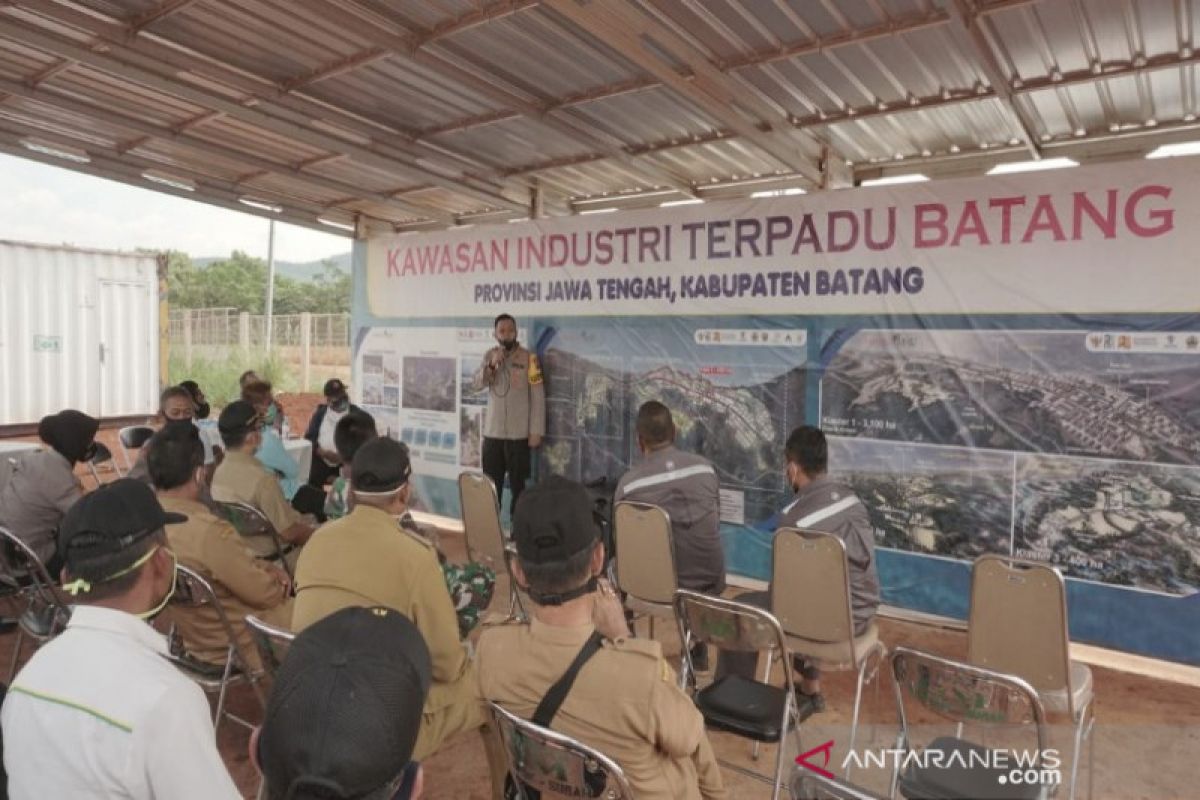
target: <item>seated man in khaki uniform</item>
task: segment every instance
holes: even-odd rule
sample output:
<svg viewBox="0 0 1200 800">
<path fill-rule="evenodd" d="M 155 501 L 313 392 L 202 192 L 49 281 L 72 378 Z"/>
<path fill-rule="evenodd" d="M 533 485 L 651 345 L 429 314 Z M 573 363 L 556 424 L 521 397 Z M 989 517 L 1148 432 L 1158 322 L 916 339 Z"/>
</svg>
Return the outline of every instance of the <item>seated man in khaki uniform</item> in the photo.
<svg viewBox="0 0 1200 800">
<path fill-rule="evenodd" d="M 240 654 L 252 670 L 261 670 L 260 658 L 243 620 L 250 613 L 273 625 L 286 629 L 291 619 L 290 579 L 281 566 L 256 558 L 243 539 L 228 522 L 218 518 L 201 502 L 205 472 L 202 440 L 195 426 L 168 425 L 156 434 L 145 447 L 148 472 L 164 510 L 185 515 L 188 521 L 166 526 L 167 540 L 180 562 L 208 579 L 236 635 Z M 228 638 L 215 609 L 208 607 L 182 609 L 173 607 L 170 612 L 179 629 L 187 652 L 202 662 L 224 664 Z"/>
<path fill-rule="evenodd" d="M 234 401 L 224 408 L 219 418 L 218 428 L 227 452 L 213 477 L 212 494 L 214 500 L 221 502 L 243 502 L 263 512 L 283 540 L 295 547 L 300 547 L 309 539 L 315 527 L 314 521 L 305 519 L 285 498 L 275 475 L 256 458 L 255 453 L 261 443 L 263 419 L 252 404 L 244 401 Z M 250 546 L 258 555 L 268 555 L 274 552 L 274 543 L 248 539 Z"/>
<path fill-rule="evenodd" d="M 639 800 L 693 800 L 728 797 L 700 712 L 679 686 L 656 641 L 630 639 L 621 604 L 606 581 L 598 578 L 604 566 L 604 549 L 593 517 L 591 497 L 582 486 L 555 475 L 523 493 L 517 504 L 512 528 L 518 556 L 513 575 L 536 604 L 533 622 L 489 628 L 481 636 L 478 647 L 479 694 L 527 720 L 596 631 L 604 637 L 601 648 L 585 663 L 548 727 L 584 742 L 614 759 L 624 770 Z"/>
<path fill-rule="evenodd" d="M 414 757 L 421 760 L 433 753 L 446 739 L 462 731 L 480 728 L 484 721 L 474 690 L 474 675 L 465 646 L 460 640 L 458 622 L 434 547 L 424 539 L 401 528 L 395 517 L 405 509 L 409 496 L 411 467 L 405 446 L 383 436 L 365 443 L 353 457 L 351 483 L 355 506 L 350 514 L 319 529 L 301 553 L 296 570 L 297 594 L 291 627 L 297 633 L 336 611 L 349 606 L 385 606 L 397 610 L 416 623 L 431 653 L 433 682 L 426 703 Z"/>
</svg>

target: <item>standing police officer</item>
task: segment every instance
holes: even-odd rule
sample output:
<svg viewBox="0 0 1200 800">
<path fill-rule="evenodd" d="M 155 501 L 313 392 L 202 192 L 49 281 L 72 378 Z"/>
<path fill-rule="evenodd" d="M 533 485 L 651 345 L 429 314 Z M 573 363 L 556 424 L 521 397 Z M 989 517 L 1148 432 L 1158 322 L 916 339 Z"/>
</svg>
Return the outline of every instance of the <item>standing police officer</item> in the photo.
<svg viewBox="0 0 1200 800">
<path fill-rule="evenodd" d="M 486 352 L 474 378 L 474 389 L 488 388 L 488 400 L 482 452 L 482 470 L 495 484 L 498 497 L 502 496 L 505 476 L 507 472 L 511 490 L 510 513 L 514 508 L 530 472 L 532 448 L 540 447 L 545 430 L 545 406 L 543 380 L 537 357 L 518 343 L 515 319 L 507 314 L 501 314 L 494 319 L 494 336 L 499 345 Z"/>
</svg>

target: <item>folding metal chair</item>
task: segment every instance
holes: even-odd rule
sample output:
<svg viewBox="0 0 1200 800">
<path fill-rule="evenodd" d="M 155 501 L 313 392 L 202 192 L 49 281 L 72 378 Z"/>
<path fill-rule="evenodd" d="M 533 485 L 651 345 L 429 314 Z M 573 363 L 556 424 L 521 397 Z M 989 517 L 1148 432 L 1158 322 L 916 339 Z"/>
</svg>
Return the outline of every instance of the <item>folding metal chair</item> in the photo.
<svg viewBox="0 0 1200 800">
<path fill-rule="evenodd" d="M 105 482 L 99 476 L 98 468 L 101 464 L 110 463 L 118 479 L 124 475 L 114 458 L 112 452 L 103 442 L 95 441 L 95 453 L 88 463 L 88 467 L 93 478 L 96 482 L 97 488 Z"/>
<path fill-rule="evenodd" d="M 894 761 L 890 796 L 895 797 L 897 787 L 904 798 L 972 798 L 976 800 L 1046 800 L 1058 785 L 1046 778 L 1042 763 L 1048 740 L 1043 706 L 1034 687 L 1021 678 L 904 647 L 898 647 L 890 659 L 900 723 L 900 732 L 897 749 L 902 756 Z M 1035 726 L 1037 749 L 1034 757 L 1024 762 L 1016 757 L 997 758 L 1005 750 L 991 749 L 962 738 L 964 723 L 989 727 Z M 940 753 L 939 759 L 913 759 L 902 772 L 900 764 L 909 762 L 908 753 L 914 752 L 905 698 L 910 698 L 941 718 L 957 723 L 957 734 L 935 738 L 923 749 Z M 1022 781 L 1011 780 L 1015 764 L 1019 764 Z M 1024 780 L 1031 772 L 1036 774 L 1036 780 Z"/>
<path fill-rule="evenodd" d="M 15 589 L 15 595 L 25 600 L 25 608 L 17 619 L 17 635 L 10 664 L 8 683 L 11 683 L 16 673 L 25 638 L 33 639 L 39 646 L 63 631 L 70 617 L 70 608 L 59 594 L 57 581 L 52 579 L 43 563 L 29 546 L 6 528 L 0 526 L 0 565 L 3 571 L 3 581 Z"/>
<path fill-rule="evenodd" d="M 175 666 L 204 690 L 206 694 L 217 694 L 217 702 L 214 714 L 214 735 L 218 731 L 222 720 L 226 717 L 248 729 L 253 729 L 254 724 L 226 710 L 227 691 L 231 685 L 249 684 L 261 706 L 265 709 L 265 700 L 258 685 L 258 679 L 243 661 L 237 646 L 236 634 L 210 583 L 197 572 L 181 564 L 176 566 L 177 576 L 176 590 L 170 602 L 185 613 L 190 609 L 213 608 L 226 634 L 227 647 L 224 663 L 219 665 L 201 661 L 187 654 L 186 645 L 175 630 L 169 631 L 170 659 Z"/>
<path fill-rule="evenodd" d="M 791 800 L 888 800 L 868 790 L 838 779 L 818 774 L 807 768 L 800 766 L 795 766 L 789 785 Z"/>
<path fill-rule="evenodd" d="M 789 730 L 794 734 L 796 752 L 802 752 L 798 728 L 799 723 L 790 656 L 782 627 L 772 614 L 758 607 L 679 588 L 675 594 L 675 610 L 683 645 L 685 669 L 680 672 L 680 686 L 685 689 L 694 683 L 690 649 L 692 643 L 701 642 L 726 650 L 746 652 L 775 652 L 780 654 L 784 673 L 783 688 L 737 675 L 726 675 L 692 695 L 708 726 L 758 742 L 778 743 L 777 762 L 773 781 L 767 776 L 721 760 L 722 766 L 753 778 L 773 783 L 772 800 L 777 800 L 783 787 L 786 741 Z"/>
<path fill-rule="evenodd" d="M 294 577 L 292 567 L 286 556 L 294 549 L 289 543 L 284 541 L 268 518 L 258 509 L 246 503 L 214 501 L 213 505 L 216 512 L 236 529 L 240 535 L 250 540 L 249 544 L 251 548 L 259 557 L 274 561 L 278 561 L 290 577 Z"/>
<path fill-rule="evenodd" d="M 670 619 L 674 617 L 674 595 L 678 585 L 673 548 L 671 522 L 665 510 L 651 504 L 629 501 L 615 503 L 614 512 L 615 565 L 617 582 L 621 590 L 626 593 L 625 607 L 635 614 L 648 617 L 650 638 L 654 638 L 654 622 L 656 617 Z"/>
<path fill-rule="evenodd" d="M 1086 665 L 1070 660 L 1065 582 L 1059 569 L 1046 564 L 990 554 L 977 558 L 972 567 L 970 611 L 968 621 L 968 658 L 971 663 L 994 670 L 1019 676 L 1036 688 L 1040 700 L 1050 714 L 1067 716 L 1075 728 L 1069 797 L 1074 800 L 1083 740 L 1087 739 L 1089 746 L 1089 775 L 1088 798 L 1092 796 L 1091 776 L 1094 744 L 1091 734 L 1095 723 L 1092 673 Z"/>
<path fill-rule="evenodd" d="M 273 678 L 281 665 L 295 636 L 293 632 L 281 629 L 271 625 L 252 615 L 246 615 L 245 622 L 261 661 L 266 675 Z"/>
<path fill-rule="evenodd" d="M 130 426 L 119 429 L 118 438 L 125 464 L 125 471 L 131 470 L 133 463 L 130 450 L 140 450 L 145 444 L 156 432 L 153 427 L 144 426 Z"/>
<path fill-rule="evenodd" d="M 542 727 L 514 715 L 490 700 L 487 704 L 491 719 L 500 737 L 510 775 L 518 797 L 525 800 L 529 789 L 539 792 L 541 797 L 600 798 L 607 800 L 630 800 L 634 797 L 627 778 L 619 765 L 604 754 L 570 737 Z"/>
<path fill-rule="evenodd" d="M 853 749 L 857 736 L 863 691 L 866 684 L 874 680 L 876 689 L 876 717 L 879 713 L 880 667 L 886 654 L 886 647 L 879 641 L 878 628 L 873 620 L 861 635 L 855 636 L 849 579 L 849 569 L 844 542 L 834 534 L 783 527 L 775 535 L 773 545 L 771 609 L 786 633 L 789 647 L 795 654 L 817 661 L 823 671 L 856 671 L 857 679 L 848 747 Z M 848 764 L 845 776 L 849 778 L 850 768 Z"/>
<path fill-rule="evenodd" d="M 492 569 L 497 576 L 504 575 L 508 580 L 510 603 L 507 615 L 503 621 L 518 620 L 524 622 L 527 618 L 524 603 L 510 568 L 510 559 L 515 557 L 515 550 L 507 541 L 500 524 L 499 504 L 494 485 L 490 479 L 481 473 L 461 472 L 458 478 L 458 484 L 464 529 L 465 541 L 469 558 Z"/>
</svg>

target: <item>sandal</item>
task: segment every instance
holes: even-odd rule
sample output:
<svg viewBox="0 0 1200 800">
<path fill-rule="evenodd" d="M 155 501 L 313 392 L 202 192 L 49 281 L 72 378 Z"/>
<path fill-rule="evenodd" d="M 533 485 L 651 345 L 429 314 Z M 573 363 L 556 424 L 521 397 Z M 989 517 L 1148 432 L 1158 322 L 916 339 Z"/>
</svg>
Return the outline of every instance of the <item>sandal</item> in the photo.
<svg viewBox="0 0 1200 800">
<path fill-rule="evenodd" d="M 823 712 L 826 707 L 825 699 L 823 695 L 819 693 L 813 694 L 808 694 L 804 692 L 797 686 L 795 692 L 797 699 L 797 714 L 799 722 L 803 722 L 815 714 Z"/>
</svg>

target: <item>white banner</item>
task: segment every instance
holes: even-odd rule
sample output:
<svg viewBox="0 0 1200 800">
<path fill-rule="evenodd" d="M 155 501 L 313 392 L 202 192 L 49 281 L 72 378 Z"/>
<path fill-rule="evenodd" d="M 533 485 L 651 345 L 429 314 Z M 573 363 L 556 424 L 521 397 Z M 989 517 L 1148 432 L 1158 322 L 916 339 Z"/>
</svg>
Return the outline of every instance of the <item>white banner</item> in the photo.
<svg viewBox="0 0 1200 800">
<path fill-rule="evenodd" d="M 1193 262 L 1200 247 L 1200 159 L 1177 159 L 831 192 L 753 201 L 737 201 L 374 238 L 368 243 L 367 276 L 369 312 L 379 318 L 561 314 L 577 315 L 1078 313 L 1194 311 L 1200 298 Z"/>
</svg>

